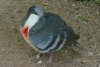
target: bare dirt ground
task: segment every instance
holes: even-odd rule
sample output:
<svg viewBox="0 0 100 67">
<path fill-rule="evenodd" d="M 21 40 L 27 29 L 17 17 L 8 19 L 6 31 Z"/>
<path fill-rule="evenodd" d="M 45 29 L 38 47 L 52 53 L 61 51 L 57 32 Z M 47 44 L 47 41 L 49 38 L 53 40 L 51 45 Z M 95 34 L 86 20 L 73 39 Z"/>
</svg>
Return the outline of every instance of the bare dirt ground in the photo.
<svg viewBox="0 0 100 67">
<path fill-rule="evenodd" d="M 89 2 L 87 1 L 83 3 L 78 2 L 73 0 L 51 0 L 46 4 L 41 0 L 0 0 L 0 67 L 100 67 L 100 6 L 90 1 Z M 39 64 L 35 63 L 34 58 L 37 53 L 25 42 L 21 35 L 19 31 L 19 25 L 21 21 L 25 15 L 29 7 L 35 4 L 36 3 L 40 4 L 46 11 L 47 11 L 55 13 L 61 16 L 66 22 L 69 25 L 73 28 L 75 32 L 79 34 L 81 36 L 80 41 L 84 48 L 85 48 L 85 52 L 84 50 L 80 50 L 76 48 L 72 47 L 68 48 L 68 50 L 65 49 L 59 52 L 55 53 L 55 57 L 54 55 L 53 60 L 50 64 L 46 62 L 48 60 L 47 56 L 43 57 L 44 58 L 44 62 L 41 64 Z"/>
</svg>

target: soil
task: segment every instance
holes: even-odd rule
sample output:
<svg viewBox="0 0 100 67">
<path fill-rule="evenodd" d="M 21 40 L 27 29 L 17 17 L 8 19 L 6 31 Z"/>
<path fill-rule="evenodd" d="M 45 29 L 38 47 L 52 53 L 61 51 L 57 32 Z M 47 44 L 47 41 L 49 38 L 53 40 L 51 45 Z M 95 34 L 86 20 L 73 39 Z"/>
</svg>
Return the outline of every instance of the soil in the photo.
<svg viewBox="0 0 100 67">
<path fill-rule="evenodd" d="M 73 0 L 48 0 L 48 2 L 46 2 L 46 0 L 25 0 L 0 0 L 0 67 L 100 67 L 100 5 L 97 4 L 91 1 L 86 1 L 82 2 Z M 35 55 L 38 53 L 26 43 L 22 37 L 19 30 L 19 26 L 21 21 L 26 14 L 27 11 L 30 6 L 35 5 L 33 4 L 38 4 L 42 6 L 46 12 L 47 11 L 57 14 L 63 18 L 61 19 L 64 19 L 68 25 L 72 27 L 75 32 L 80 35 L 80 39 L 79 41 L 82 45 L 84 48 L 84 50 L 79 49 L 73 46 L 69 47 L 58 52 L 54 53 L 53 58 L 51 63 L 47 63 L 48 57 L 47 55 L 44 55 L 42 59 L 44 60 L 42 64 L 39 64 L 34 61 L 35 59 Z"/>
</svg>

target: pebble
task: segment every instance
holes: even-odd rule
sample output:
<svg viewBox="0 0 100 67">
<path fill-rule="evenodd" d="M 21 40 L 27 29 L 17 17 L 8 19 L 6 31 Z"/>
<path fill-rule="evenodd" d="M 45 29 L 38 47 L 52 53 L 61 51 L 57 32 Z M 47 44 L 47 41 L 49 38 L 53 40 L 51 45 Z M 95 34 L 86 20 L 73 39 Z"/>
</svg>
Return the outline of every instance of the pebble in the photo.
<svg viewBox="0 0 100 67">
<path fill-rule="evenodd" d="M 93 52 L 89 52 L 89 55 L 92 56 L 93 54 Z"/>
<path fill-rule="evenodd" d="M 86 63 L 90 62 L 90 60 L 83 60 L 84 63 Z"/>
<path fill-rule="evenodd" d="M 42 62 L 42 60 L 40 60 L 36 63 L 41 64 Z"/>
<path fill-rule="evenodd" d="M 4 51 L 4 48 L 2 48 L 2 51 Z"/>
<path fill-rule="evenodd" d="M 76 7 L 76 5 L 74 4 L 71 5 L 74 7 Z"/>
<path fill-rule="evenodd" d="M 11 64 L 14 62 L 9 62 Z"/>
<path fill-rule="evenodd" d="M 99 15 L 99 12 L 95 13 L 98 15 Z"/>
<path fill-rule="evenodd" d="M 97 66 L 100 67 L 100 65 Z"/>
</svg>

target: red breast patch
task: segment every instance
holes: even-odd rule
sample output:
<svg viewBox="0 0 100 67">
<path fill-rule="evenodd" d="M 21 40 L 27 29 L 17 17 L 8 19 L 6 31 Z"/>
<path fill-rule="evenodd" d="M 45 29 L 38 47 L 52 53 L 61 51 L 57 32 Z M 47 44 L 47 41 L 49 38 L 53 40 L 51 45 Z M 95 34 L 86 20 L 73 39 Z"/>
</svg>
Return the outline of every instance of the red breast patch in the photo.
<svg viewBox="0 0 100 67">
<path fill-rule="evenodd" d="M 22 30 L 22 34 L 23 34 L 25 38 L 28 38 L 29 30 L 28 32 L 28 27 L 24 27 Z"/>
</svg>

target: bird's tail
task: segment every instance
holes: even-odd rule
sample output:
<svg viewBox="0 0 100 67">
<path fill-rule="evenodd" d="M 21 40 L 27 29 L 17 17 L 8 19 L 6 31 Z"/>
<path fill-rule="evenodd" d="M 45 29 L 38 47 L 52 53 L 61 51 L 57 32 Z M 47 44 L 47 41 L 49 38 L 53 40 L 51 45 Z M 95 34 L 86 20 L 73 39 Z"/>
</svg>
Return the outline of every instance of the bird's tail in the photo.
<svg viewBox="0 0 100 67">
<path fill-rule="evenodd" d="M 73 44 L 78 48 L 82 50 L 83 50 L 83 46 L 77 41 L 76 42 L 75 40 Z"/>
<path fill-rule="evenodd" d="M 79 41 L 80 37 L 78 34 L 73 33 L 71 37 L 71 40 L 72 42 L 75 46 L 76 47 L 80 49 L 83 49 L 83 47 L 80 43 Z"/>
</svg>

